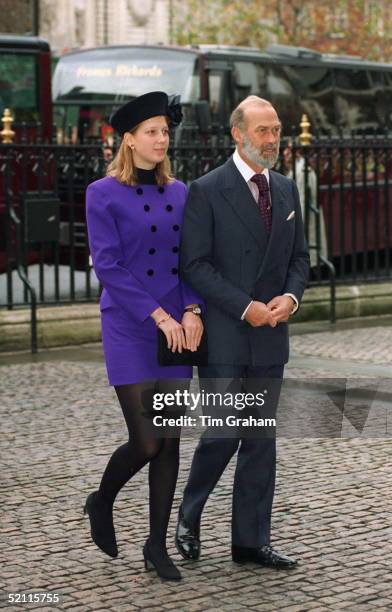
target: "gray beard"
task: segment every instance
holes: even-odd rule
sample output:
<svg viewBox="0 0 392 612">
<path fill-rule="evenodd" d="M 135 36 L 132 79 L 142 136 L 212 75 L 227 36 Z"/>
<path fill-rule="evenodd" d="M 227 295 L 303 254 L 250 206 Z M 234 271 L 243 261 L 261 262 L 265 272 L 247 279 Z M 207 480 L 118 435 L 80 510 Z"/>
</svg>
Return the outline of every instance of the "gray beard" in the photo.
<svg viewBox="0 0 392 612">
<path fill-rule="evenodd" d="M 272 169 L 275 165 L 278 159 L 278 153 L 274 154 L 276 155 L 266 157 L 261 154 L 259 149 L 253 145 L 248 139 L 244 139 L 243 150 L 246 155 L 255 165 L 260 166 L 267 169 Z"/>
</svg>

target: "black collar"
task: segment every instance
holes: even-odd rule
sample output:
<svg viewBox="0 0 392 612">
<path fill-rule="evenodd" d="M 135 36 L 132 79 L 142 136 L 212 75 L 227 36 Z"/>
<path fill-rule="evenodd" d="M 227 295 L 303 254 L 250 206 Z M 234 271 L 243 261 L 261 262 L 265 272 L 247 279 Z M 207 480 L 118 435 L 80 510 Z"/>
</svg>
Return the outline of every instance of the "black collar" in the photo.
<svg viewBox="0 0 392 612">
<path fill-rule="evenodd" d="M 151 185 L 155 185 L 157 184 L 156 177 L 155 168 L 154 168 L 150 170 L 138 168 L 136 168 L 137 175 L 138 177 L 138 181 L 140 184 Z"/>
</svg>

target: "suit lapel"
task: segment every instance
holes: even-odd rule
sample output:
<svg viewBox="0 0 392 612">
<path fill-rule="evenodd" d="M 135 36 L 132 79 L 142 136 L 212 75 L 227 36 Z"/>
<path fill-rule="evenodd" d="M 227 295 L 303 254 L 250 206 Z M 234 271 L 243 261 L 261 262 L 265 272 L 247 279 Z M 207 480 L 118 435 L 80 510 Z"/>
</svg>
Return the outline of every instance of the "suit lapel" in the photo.
<svg viewBox="0 0 392 612">
<path fill-rule="evenodd" d="M 269 178 L 272 207 L 272 224 L 270 237 L 267 236 L 266 228 L 252 194 L 248 186 L 231 158 L 225 164 L 225 171 L 222 189 L 224 197 L 240 220 L 246 227 L 249 233 L 256 242 L 263 255 L 257 278 L 258 279 L 266 269 L 273 266 L 281 258 L 282 240 L 284 241 L 285 224 L 291 208 L 288 201 L 288 195 L 281 187 L 278 173 L 270 171 Z"/>
<path fill-rule="evenodd" d="M 264 251 L 267 245 L 267 232 L 259 211 L 252 194 L 248 186 L 231 158 L 225 163 L 225 175 L 222 190 L 223 195 L 239 219 L 246 227 L 250 234 L 255 240 L 261 250 Z"/>
</svg>

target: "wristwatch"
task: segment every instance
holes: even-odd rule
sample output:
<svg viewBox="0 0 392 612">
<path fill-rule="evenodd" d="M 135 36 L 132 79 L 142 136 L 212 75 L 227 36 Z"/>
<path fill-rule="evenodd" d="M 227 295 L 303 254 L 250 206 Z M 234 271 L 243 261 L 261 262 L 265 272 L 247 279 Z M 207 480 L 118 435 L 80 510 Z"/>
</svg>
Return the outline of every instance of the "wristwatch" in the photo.
<svg viewBox="0 0 392 612">
<path fill-rule="evenodd" d="M 184 309 L 184 312 L 191 312 L 196 315 L 201 315 L 201 308 L 198 306 L 191 306 Z"/>
</svg>

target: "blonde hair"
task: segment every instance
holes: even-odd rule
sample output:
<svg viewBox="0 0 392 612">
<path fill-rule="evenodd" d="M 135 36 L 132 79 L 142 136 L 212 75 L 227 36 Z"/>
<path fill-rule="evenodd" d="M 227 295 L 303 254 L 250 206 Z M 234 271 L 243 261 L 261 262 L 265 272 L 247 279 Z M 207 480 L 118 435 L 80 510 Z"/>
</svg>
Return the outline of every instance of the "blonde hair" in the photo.
<svg viewBox="0 0 392 612">
<path fill-rule="evenodd" d="M 110 176 L 115 178 L 120 182 L 127 185 L 133 186 L 139 183 L 137 172 L 133 157 L 132 149 L 128 146 L 123 138 L 119 148 L 114 158 L 107 167 L 106 176 Z M 171 171 L 171 165 L 169 157 L 165 154 L 165 158 L 156 165 L 155 172 L 156 178 L 158 186 L 173 182 L 174 178 Z M 137 126 L 130 132 L 133 133 L 137 130 L 138 126 Z"/>
</svg>

